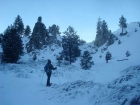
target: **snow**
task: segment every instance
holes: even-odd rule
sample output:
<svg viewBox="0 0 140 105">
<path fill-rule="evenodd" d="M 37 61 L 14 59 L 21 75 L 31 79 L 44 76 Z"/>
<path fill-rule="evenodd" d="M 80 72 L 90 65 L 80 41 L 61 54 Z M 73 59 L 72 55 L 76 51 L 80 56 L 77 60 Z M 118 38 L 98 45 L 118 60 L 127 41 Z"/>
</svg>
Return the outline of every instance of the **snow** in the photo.
<svg viewBox="0 0 140 105">
<path fill-rule="evenodd" d="M 58 41 L 62 42 L 60 41 L 62 41 L 62 37 L 58 34 L 56 36 Z"/>
<path fill-rule="evenodd" d="M 44 47 L 44 49 L 35 51 L 37 54 L 37 60 L 35 61 L 32 60 L 34 54 L 31 53 L 23 55 L 20 60 L 21 64 L 0 64 L 0 105 L 44 105 L 48 104 L 53 105 L 122 105 L 129 105 L 134 98 L 140 97 L 140 82 L 139 84 L 140 78 L 140 48 L 139 50 L 140 43 L 139 38 L 140 40 L 140 28 L 136 22 L 128 24 L 127 30 L 128 34 L 124 36 L 119 36 L 121 29 L 116 30 L 114 33 L 122 43 L 118 45 L 118 41 L 115 41 L 115 43 L 107 48 L 108 49 L 102 52 L 100 51 L 107 46 L 104 45 L 99 48 L 97 52 L 96 51 L 93 43 L 87 43 L 79 47 L 82 51 L 82 53 L 87 50 L 91 53 L 94 63 L 95 63 L 90 70 L 82 70 L 80 66 L 80 58 L 77 58 L 77 61 L 71 65 L 62 65 L 55 70 L 54 70 L 52 74 L 51 81 L 54 84 L 50 87 L 46 87 L 46 83 L 47 77 L 43 70 L 48 58 L 51 59 L 54 66 L 57 66 L 56 56 L 62 51 L 62 48 L 54 44 Z M 112 58 L 107 64 L 105 60 L 105 55 L 108 50 L 112 54 Z M 26 37 L 22 39 L 24 45 L 30 40 Z M 128 57 L 125 56 L 126 51 L 129 51 L 131 55 Z M 128 59 L 129 60 L 119 61 L 116 60 Z M 102 54 L 102 58 L 98 57 Z M 137 32 L 134 30 L 137 29 Z"/>
<path fill-rule="evenodd" d="M 50 32 L 49 35 L 49 36 L 53 36 Z"/>
</svg>

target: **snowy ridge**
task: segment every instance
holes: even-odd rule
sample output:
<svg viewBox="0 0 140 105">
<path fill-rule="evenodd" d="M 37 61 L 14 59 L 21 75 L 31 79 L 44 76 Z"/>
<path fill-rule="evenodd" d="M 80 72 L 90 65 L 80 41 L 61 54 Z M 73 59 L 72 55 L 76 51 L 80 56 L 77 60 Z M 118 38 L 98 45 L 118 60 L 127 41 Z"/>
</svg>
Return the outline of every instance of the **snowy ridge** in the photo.
<svg viewBox="0 0 140 105">
<path fill-rule="evenodd" d="M 137 22 L 131 22 L 131 23 L 127 25 L 126 31 L 129 33 L 131 33 L 135 32 L 135 30 L 139 29 L 139 23 Z M 113 32 L 113 34 L 118 35 L 119 36 L 122 31 L 123 30 L 119 29 L 118 30 Z"/>
<path fill-rule="evenodd" d="M 113 33 L 118 39 L 114 43 L 114 44 L 107 47 L 106 44 L 105 44 L 97 49 L 94 45 L 93 42 L 87 43 L 84 44 L 80 46 L 81 52 L 81 56 L 85 50 L 87 50 L 92 54 L 93 60 L 95 63 L 96 64 L 103 62 L 105 62 L 105 55 L 107 51 L 111 52 L 113 57 L 111 61 L 115 61 L 123 59 L 127 59 L 126 54 L 125 56 L 126 51 L 129 51 L 133 57 L 130 56 L 130 58 L 134 58 L 138 59 L 136 57 L 140 52 L 140 50 L 138 48 L 140 44 L 139 40 L 138 42 L 137 40 L 140 38 L 139 33 L 140 35 L 140 28 L 138 23 L 137 22 L 133 22 L 129 24 L 128 25 L 126 29 L 128 33 L 124 36 L 120 36 L 121 29 L 119 29 Z M 54 63 L 55 61 L 56 63 L 56 56 L 60 54 L 58 53 L 62 51 L 62 47 L 57 46 L 56 44 L 52 44 L 52 45 L 47 46 L 40 50 L 36 50 L 35 52 L 37 52 L 37 60 L 35 61 L 43 61 L 47 59 L 52 59 Z M 26 62 L 31 61 L 29 60 L 33 58 L 33 54 L 31 53 L 29 54 L 25 54 L 21 59 L 22 62 Z M 60 40 L 62 40 L 61 36 L 57 35 L 57 39 Z M 24 38 L 23 42 L 25 43 L 28 39 Z M 118 41 L 119 40 L 122 42 L 120 43 L 122 44 L 118 45 Z M 101 59 L 98 57 L 102 56 L 102 58 Z M 118 53 L 119 50 L 119 55 Z M 135 31 L 136 30 L 138 31 Z M 137 47 L 134 47 L 135 46 Z M 99 51 L 96 51 L 97 50 Z"/>
</svg>

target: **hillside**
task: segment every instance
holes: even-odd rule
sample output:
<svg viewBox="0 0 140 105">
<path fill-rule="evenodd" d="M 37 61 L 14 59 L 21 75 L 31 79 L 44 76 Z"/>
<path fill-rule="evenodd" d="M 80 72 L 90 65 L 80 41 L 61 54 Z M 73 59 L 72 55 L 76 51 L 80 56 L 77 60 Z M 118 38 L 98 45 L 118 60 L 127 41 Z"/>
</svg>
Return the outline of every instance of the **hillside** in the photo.
<svg viewBox="0 0 140 105">
<path fill-rule="evenodd" d="M 43 73 L 44 66 L 48 60 L 46 59 L 51 59 L 54 66 L 57 66 L 56 56 L 62 51 L 62 48 L 58 46 L 53 44 L 41 50 L 40 51 L 36 50 L 37 54 L 37 60 L 35 61 L 32 60 L 34 54 L 31 53 L 23 55 L 20 60 L 21 64 L 0 64 L 0 105 L 44 105 L 48 104 L 53 105 L 109 105 L 140 105 L 140 82 L 139 84 L 140 78 L 140 47 L 139 49 L 140 43 L 140 28 L 137 22 L 129 23 L 127 29 L 128 34 L 124 36 L 120 36 L 121 28 L 114 32 L 114 35 L 119 38 L 110 46 L 108 48 L 104 45 L 102 46 L 96 51 L 95 47 L 92 42 L 85 44 L 79 47 L 82 51 L 82 55 L 85 50 L 88 50 L 93 58 L 94 64 L 90 70 L 82 70 L 80 66 L 80 58 L 77 58 L 77 61 L 71 65 L 65 65 L 63 64 L 54 71 L 51 78 L 51 82 L 54 84 L 50 87 L 46 87 L 46 74 Z M 107 64 L 105 60 L 105 55 L 108 50 L 112 54 L 112 58 Z M 23 41 L 25 45 L 28 41 L 28 38 L 24 37 Z M 129 51 L 131 55 L 128 57 L 126 57 L 126 51 Z M 122 44 L 118 44 L 118 40 L 120 40 Z M 104 48 L 107 48 L 107 50 L 103 51 Z"/>
</svg>

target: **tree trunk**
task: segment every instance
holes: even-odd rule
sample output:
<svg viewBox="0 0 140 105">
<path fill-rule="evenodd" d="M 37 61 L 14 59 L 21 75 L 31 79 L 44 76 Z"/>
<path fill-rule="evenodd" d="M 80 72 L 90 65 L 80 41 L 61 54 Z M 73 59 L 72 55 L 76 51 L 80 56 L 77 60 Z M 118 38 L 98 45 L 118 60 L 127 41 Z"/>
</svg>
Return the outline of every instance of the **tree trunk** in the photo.
<svg viewBox="0 0 140 105">
<path fill-rule="evenodd" d="M 122 35 L 123 33 L 123 26 L 122 28 Z"/>
<path fill-rule="evenodd" d="M 71 66 L 71 55 L 72 57 L 71 52 L 71 45 L 72 47 L 71 42 L 70 40 L 69 52 L 69 56 L 70 64 Z"/>
</svg>

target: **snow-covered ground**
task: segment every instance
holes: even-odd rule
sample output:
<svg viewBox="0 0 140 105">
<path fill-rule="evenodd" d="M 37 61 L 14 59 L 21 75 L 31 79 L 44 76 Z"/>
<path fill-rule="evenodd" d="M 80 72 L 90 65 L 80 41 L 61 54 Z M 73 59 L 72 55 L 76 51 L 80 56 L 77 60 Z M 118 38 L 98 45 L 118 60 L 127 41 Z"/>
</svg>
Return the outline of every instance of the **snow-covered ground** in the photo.
<svg viewBox="0 0 140 105">
<path fill-rule="evenodd" d="M 43 70 L 44 66 L 48 60 L 46 59 L 51 59 L 54 66 L 57 66 L 56 55 L 63 49 L 55 45 L 53 45 L 37 52 L 37 60 L 32 62 L 31 58 L 34 56 L 32 54 L 28 54 L 24 55 L 21 59 L 22 63 L 20 64 L 0 64 L 0 105 L 47 105 L 45 104 L 54 105 L 138 105 L 137 102 L 140 102 L 140 58 L 140 40 L 139 42 L 140 36 L 140 28 L 137 23 L 130 23 L 127 29 L 128 34 L 124 36 L 118 36 L 121 31 L 120 29 L 115 32 L 114 33 L 122 43 L 118 45 L 118 41 L 115 41 L 115 43 L 107 48 L 107 50 L 101 53 L 101 49 L 105 48 L 105 45 L 100 47 L 96 53 L 93 43 L 88 43 L 80 46 L 82 53 L 86 50 L 90 51 L 92 55 L 94 63 L 95 63 L 90 70 L 82 70 L 80 66 L 80 58 L 78 58 L 76 62 L 71 65 L 62 65 L 55 70 L 54 70 L 51 78 L 51 82 L 54 84 L 50 87 L 46 87 L 46 83 L 47 77 Z M 107 64 L 105 60 L 105 55 L 107 51 L 111 52 L 112 58 Z M 127 50 L 132 54 L 128 58 L 125 54 Z M 24 39 L 24 45 L 28 41 L 28 37 Z M 129 60 L 119 61 L 116 60 L 128 59 Z M 99 57 L 101 54 L 102 58 Z M 134 30 L 137 29 L 137 32 Z"/>
</svg>

